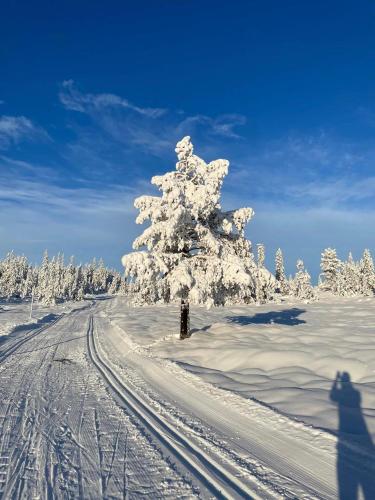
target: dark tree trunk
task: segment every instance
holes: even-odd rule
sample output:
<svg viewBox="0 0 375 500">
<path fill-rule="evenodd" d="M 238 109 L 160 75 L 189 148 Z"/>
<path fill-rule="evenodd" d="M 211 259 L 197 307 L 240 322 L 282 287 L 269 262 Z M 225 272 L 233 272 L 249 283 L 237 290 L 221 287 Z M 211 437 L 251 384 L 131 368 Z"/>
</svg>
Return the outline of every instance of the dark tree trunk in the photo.
<svg viewBox="0 0 375 500">
<path fill-rule="evenodd" d="M 190 329 L 189 308 L 189 303 L 187 299 L 181 299 L 181 306 L 180 327 L 180 339 L 182 340 L 190 337 Z"/>
</svg>

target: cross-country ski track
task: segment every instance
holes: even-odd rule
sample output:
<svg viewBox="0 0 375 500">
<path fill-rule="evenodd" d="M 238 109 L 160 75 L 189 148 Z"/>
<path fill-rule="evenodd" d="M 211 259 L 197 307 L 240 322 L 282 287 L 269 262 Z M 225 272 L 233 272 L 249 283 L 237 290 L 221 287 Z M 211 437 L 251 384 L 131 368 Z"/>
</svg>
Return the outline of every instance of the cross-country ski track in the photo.
<svg viewBox="0 0 375 500">
<path fill-rule="evenodd" d="M 337 499 L 336 470 L 336 438 L 330 434 L 289 419 L 270 409 L 205 383 L 172 363 L 151 356 L 146 350 L 134 348 L 127 340 L 126 333 L 111 323 L 100 301 L 95 301 L 90 305 L 67 313 L 36 329 L 24 329 L 19 337 L 10 338 L 0 346 L 0 498 L 206 498 L 316 498 Z M 357 460 L 353 449 L 352 467 L 364 467 L 363 455 Z M 122 342 L 129 350 L 124 357 L 124 348 L 115 350 Z M 374 474 L 373 464 L 368 463 L 368 474 Z"/>
</svg>

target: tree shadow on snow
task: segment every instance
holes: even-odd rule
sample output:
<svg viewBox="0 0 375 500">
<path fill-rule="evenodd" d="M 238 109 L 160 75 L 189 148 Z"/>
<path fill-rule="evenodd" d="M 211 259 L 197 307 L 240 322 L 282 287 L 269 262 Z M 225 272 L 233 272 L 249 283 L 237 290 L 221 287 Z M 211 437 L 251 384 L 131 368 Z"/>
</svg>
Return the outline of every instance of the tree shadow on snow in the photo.
<svg viewBox="0 0 375 500">
<path fill-rule="evenodd" d="M 339 500 L 356 500 L 359 496 L 359 490 L 361 489 L 365 500 L 375 499 L 375 448 L 367 427 L 361 406 L 361 393 L 353 386 L 348 372 L 338 372 L 330 393 L 330 400 L 337 404 L 338 410 L 337 472 L 338 496 Z"/>
<path fill-rule="evenodd" d="M 284 325 L 295 326 L 301 324 L 306 323 L 306 321 L 299 319 L 298 316 L 306 312 L 306 310 L 297 308 L 286 309 L 288 310 L 277 311 L 273 311 L 265 313 L 258 313 L 252 316 L 229 316 L 226 318 L 230 321 L 241 325 L 258 324 L 280 324 Z"/>
<path fill-rule="evenodd" d="M 8 342 L 8 340 L 14 337 L 23 332 L 32 332 L 32 331 L 42 327 L 43 325 L 53 321 L 58 318 L 58 315 L 50 313 L 43 318 L 38 320 L 34 323 L 29 323 L 21 324 L 16 326 L 10 331 L 8 335 L 0 336 L 0 346 L 3 344 Z"/>
<path fill-rule="evenodd" d="M 33 330 L 39 328 L 44 325 L 57 319 L 58 315 L 51 313 L 33 323 L 27 323 L 15 326 L 11 331 L 9 335 L 11 336 L 11 335 L 27 330 Z"/>
<path fill-rule="evenodd" d="M 190 330 L 190 333 L 193 334 L 197 332 L 204 331 L 206 331 L 210 329 L 212 325 L 210 324 L 211 325 L 207 325 L 201 328 L 195 328 Z"/>
</svg>

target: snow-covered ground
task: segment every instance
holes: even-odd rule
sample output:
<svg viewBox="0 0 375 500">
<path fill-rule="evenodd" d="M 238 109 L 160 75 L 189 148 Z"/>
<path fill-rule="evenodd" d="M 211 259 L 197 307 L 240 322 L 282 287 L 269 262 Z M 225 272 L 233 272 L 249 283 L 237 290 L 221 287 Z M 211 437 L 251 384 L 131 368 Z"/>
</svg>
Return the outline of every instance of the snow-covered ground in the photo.
<svg viewBox="0 0 375 500">
<path fill-rule="evenodd" d="M 73 498 L 95 499 L 100 498 L 193 498 L 195 490 L 191 483 L 175 471 L 173 465 L 161 452 L 126 408 L 120 408 L 92 363 L 87 352 L 87 334 L 91 307 L 89 301 L 79 306 L 76 302 L 74 309 L 38 329 L 25 327 L 15 336 L 8 336 L 0 347 L 0 498 L 9 499 L 52 498 L 60 499 Z"/>
<path fill-rule="evenodd" d="M 309 424 L 335 432 L 338 427 L 338 407 L 330 398 L 330 392 L 337 372 L 348 372 L 355 387 L 361 394 L 363 414 L 375 442 L 375 298 L 337 298 L 326 296 L 317 302 L 307 303 L 298 302 L 257 306 L 253 305 L 207 309 L 193 306 L 191 314 L 192 337 L 186 341 L 178 340 L 179 314 L 177 306 L 128 307 L 122 297 L 106 302 L 107 314 L 112 322 L 121 327 L 134 344 L 141 346 L 156 356 L 177 362 L 185 369 L 212 384 L 264 403 L 289 416 Z"/>
<path fill-rule="evenodd" d="M 18 325 L 0 344 L 0 497 L 9 498 L 187 498 L 336 499 L 341 488 L 348 491 L 360 483 L 365 493 L 358 498 L 375 499 L 375 451 L 370 434 L 374 435 L 374 367 L 372 343 L 375 299 L 325 299 L 318 302 L 212 309 L 192 308 L 192 338 L 178 341 L 178 310 L 177 306 L 129 307 L 123 297 L 103 297 L 40 312 L 44 319 L 38 324 Z M 14 311 L 8 310 L 8 320 L 27 319 L 27 305 L 14 304 Z M 349 373 L 353 381 L 331 388 L 337 371 Z M 340 429 L 336 433 L 339 413 Z"/>
<path fill-rule="evenodd" d="M 78 302 L 67 302 L 51 306 L 44 305 L 34 301 L 31 313 L 31 304 L 29 300 L 25 301 L 12 299 L 11 301 L 1 300 L 0 303 L 0 343 L 5 340 L 6 335 L 16 336 L 24 330 L 38 327 L 42 324 L 52 320 L 58 316 L 80 306 Z"/>
</svg>

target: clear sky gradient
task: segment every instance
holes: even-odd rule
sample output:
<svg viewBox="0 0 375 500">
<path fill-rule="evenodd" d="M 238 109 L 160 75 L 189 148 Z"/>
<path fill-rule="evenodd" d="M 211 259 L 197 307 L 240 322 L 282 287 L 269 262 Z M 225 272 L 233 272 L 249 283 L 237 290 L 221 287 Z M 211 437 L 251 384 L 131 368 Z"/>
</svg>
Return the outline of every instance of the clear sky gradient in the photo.
<svg viewBox="0 0 375 500">
<path fill-rule="evenodd" d="M 174 144 L 185 135 L 191 135 L 196 153 L 205 159 L 228 158 L 232 164 L 223 191 L 224 208 L 253 207 L 256 213 L 247 230 L 250 241 L 266 243 L 267 265 L 273 270 L 274 251 L 280 246 L 284 252 L 288 274 L 294 272 L 296 259 L 301 257 L 314 278 L 318 275 L 321 250 L 330 245 L 343 259 L 351 249 L 356 259 L 365 247 L 375 250 L 375 3 L 371 1 L 219 1 L 191 0 L 22 2 L 3 0 L 0 9 L 0 254 L 12 249 L 37 261 L 46 247 L 52 253 L 61 251 L 82 261 L 102 256 L 107 264 L 121 269 L 120 256 L 130 250 L 132 241 L 142 228 L 134 224 L 133 197 L 151 192 L 150 177 L 173 169 L 175 163 Z"/>
</svg>

